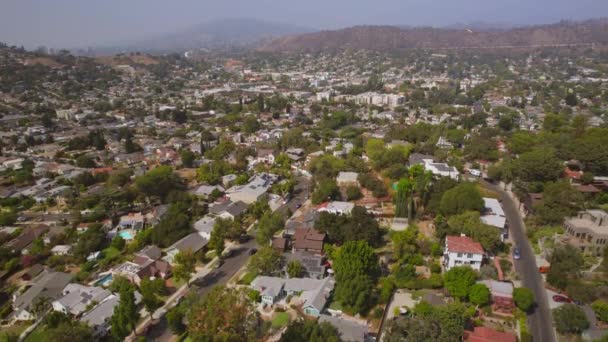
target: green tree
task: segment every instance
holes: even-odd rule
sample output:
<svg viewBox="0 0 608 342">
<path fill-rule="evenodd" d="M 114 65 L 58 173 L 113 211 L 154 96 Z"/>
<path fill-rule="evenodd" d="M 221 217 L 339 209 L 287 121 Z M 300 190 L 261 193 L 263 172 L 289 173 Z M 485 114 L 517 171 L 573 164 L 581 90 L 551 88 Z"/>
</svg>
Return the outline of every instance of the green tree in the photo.
<svg viewBox="0 0 608 342">
<path fill-rule="evenodd" d="M 471 288 L 475 283 L 477 276 L 476 272 L 471 268 L 467 266 L 460 266 L 456 267 L 453 267 L 445 273 L 444 279 L 446 288 L 450 294 L 452 296 L 459 299 L 463 299 L 467 297 Z"/>
<path fill-rule="evenodd" d="M 183 166 L 187 168 L 191 168 L 193 167 L 196 156 L 190 149 L 184 149 L 180 151 L 180 155 L 181 161 Z"/>
<path fill-rule="evenodd" d="M 260 248 L 256 254 L 252 256 L 248 265 L 249 272 L 253 272 L 259 275 L 272 275 L 276 273 L 282 269 L 282 258 L 281 253 L 277 251 L 270 246 L 267 245 Z"/>
<path fill-rule="evenodd" d="M 111 335 L 118 340 L 122 340 L 135 330 L 139 318 L 139 314 L 136 308 L 134 290 L 131 288 L 123 287 L 119 293 L 119 304 L 114 310 L 111 320 Z"/>
<path fill-rule="evenodd" d="M 349 241 L 339 248 L 334 258 L 333 266 L 336 276 L 336 285 L 335 296 L 338 301 L 348 308 L 355 312 L 363 312 L 369 308 L 371 304 L 371 296 L 374 286 L 374 282 L 379 273 L 378 259 L 373 248 L 365 241 Z"/>
<path fill-rule="evenodd" d="M 127 243 L 125 241 L 119 234 L 112 239 L 111 246 L 119 251 L 122 251 Z"/>
<path fill-rule="evenodd" d="M 74 248 L 74 255 L 79 259 L 83 260 L 91 253 L 101 250 L 106 240 L 106 235 L 102 228 L 101 224 L 91 224 L 87 230 L 78 237 L 78 240 Z"/>
<path fill-rule="evenodd" d="M 185 280 L 187 285 L 189 285 L 190 277 L 195 271 L 196 259 L 193 252 L 189 249 L 187 250 L 178 252 L 174 257 L 175 265 L 173 269 L 173 273 L 174 277 L 178 280 Z"/>
<path fill-rule="evenodd" d="M 483 284 L 474 284 L 469 291 L 468 297 L 470 302 L 478 306 L 482 306 L 488 304 L 490 300 L 490 292 L 487 286 Z"/>
<path fill-rule="evenodd" d="M 346 193 L 347 199 L 348 201 L 352 201 L 360 199 L 363 196 L 359 187 L 357 186 L 349 186 L 348 188 L 347 186 Z"/>
<path fill-rule="evenodd" d="M 244 290 L 240 290 L 229 288 L 222 286 L 216 286 L 199 301 L 195 303 L 187 314 L 188 328 L 188 333 L 191 338 L 196 341 L 255 341 L 257 337 L 257 331 L 259 323 L 259 319 L 252 304 Z"/>
<path fill-rule="evenodd" d="M 147 196 L 156 196 L 164 199 L 171 191 L 183 189 L 183 184 L 180 178 L 175 174 L 170 166 L 164 166 L 159 166 L 149 171 L 144 175 L 137 178 L 136 177 L 135 184 L 138 190 L 139 191 Z"/>
<path fill-rule="evenodd" d="M 547 275 L 547 282 L 552 285 L 560 289 L 565 290 L 570 282 L 576 279 L 578 279 L 580 270 L 581 270 L 584 264 L 584 260 L 580 250 L 569 245 L 559 246 L 554 249 L 549 261 L 551 266 Z"/>
<path fill-rule="evenodd" d="M 272 213 L 268 210 L 260 219 L 257 226 L 257 232 L 256 239 L 260 245 L 267 245 L 275 234 L 279 231 L 284 228 L 284 220 L 282 214 L 278 212 Z"/>
<path fill-rule="evenodd" d="M 484 207 L 484 201 L 474 184 L 467 182 L 466 183 L 462 183 L 444 193 L 441 199 L 440 208 L 441 213 L 446 216 L 450 216 L 460 214 L 466 211 L 476 211 L 480 212 Z"/>
<path fill-rule="evenodd" d="M 524 312 L 529 312 L 533 306 L 535 301 L 534 300 L 534 296 L 532 291 L 527 288 L 521 287 L 519 288 L 515 288 L 513 292 L 513 299 L 517 307 Z"/>
<path fill-rule="evenodd" d="M 327 322 L 319 323 L 317 321 L 305 320 L 296 320 L 289 324 L 285 332 L 281 335 L 280 342 L 341 342 L 340 334 L 334 326 Z"/>
<path fill-rule="evenodd" d="M 503 245 L 503 244 L 500 238 L 500 231 L 494 227 L 484 224 L 480 220 L 480 214 L 476 211 L 468 211 L 461 214 L 450 217 L 447 222 L 448 229 L 445 231 L 443 226 L 437 226 L 437 235 L 442 238 L 448 235 L 456 235 L 465 234 L 481 244 L 485 250 L 490 251 L 495 253 L 500 251 Z"/>
<path fill-rule="evenodd" d="M 608 322 L 608 304 L 606 301 L 600 300 L 595 300 L 597 301 L 593 302 L 591 306 L 594 311 L 596 315 L 597 319 L 603 322 Z"/>
<path fill-rule="evenodd" d="M 153 280 L 146 278 L 141 281 L 140 287 L 140 291 L 142 295 L 142 301 L 151 318 L 156 309 L 158 309 L 162 305 L 162 301 L 157 297 L 166 293 L 165 283 L 163 279 L 159 278 Z"/>
<path fill-rule="evenodd" d="M 561 334 L 579 334 L 589 327 L 589 323 L 583 310 L 578 306 L 574 304 L 565 304 L 552 310 L 552 314 L 556 330 Z"/>
<path fill-rule="evenodd" d="M 221 256 L 225 248 L 225 243 L 224 238 L 225 240 L 226 230 L 224 220 L 219 217 L 214 224 L 214 227 L 211 233 L 209 244 L 215 250 L 216 256 L 221 258 Z"/>
<path fill-rule="evenodd" d="M 319 204 L 329 200 L 334 200 L 339 198 L 340 194 L 339 189 L 336 183 L 333 179 L 322 179 L 317 185 L 312 195 L 312 204 Z"/>
<path fill-rule="evenodd" d="M 563 171 L 563 166 L 560 160 L 556 156 L 554 150 L 545 148 L 537 148 L 528 152 L 522 153 L 519 159 L 514 162 L 514 174 L 523 181 L 528 182 L 532 182 L 536 181 L 541 182 L 553 181 L 559 178 Z"/>
<path fill-rule="evenodd" d="M 185 316 L 182 309 L 177 306 L 172 308 L 167 312 L 166 317 L 168 325 L 172 332 L 176 335 L 180 335 L 186 330 L 186 326 L 183 322 Z"/>
<path fill-rule="evenodd" d="M 535 207 L 535 217 L 541 225 L 557 225 L 562 224 L 565 217 L 572 216 L 576 214 L 582 208 L 583 202 L 583 197 L 580 192 L 570 185 L 569 181 L 558 181 L 558 182 L 546 184 L 544 188 L 542 202 Z"/>
<path fill-rule="evenodd" d="M 257 132 L 260 128 L 261 127 L 259 121 L 253 116 L 247 116 L 244 120 L 242 126 L 243 131 L 251 134 Z"/>
<path fill-rule="evenodd" d="M 287 273 L 290 278 L 297 278 L 301 277 L 304 273 L 304 269 L 301 263 L 297 260 L 291 260 L 287 265 Z"/>
</svg>

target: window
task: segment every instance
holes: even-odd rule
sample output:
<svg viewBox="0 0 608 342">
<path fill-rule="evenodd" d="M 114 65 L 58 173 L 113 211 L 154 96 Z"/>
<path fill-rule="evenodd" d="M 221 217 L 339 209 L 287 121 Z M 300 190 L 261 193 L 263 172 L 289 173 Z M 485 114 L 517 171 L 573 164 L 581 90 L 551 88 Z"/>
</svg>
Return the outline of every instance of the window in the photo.
<svg viewBox="0 0 608 342">
<path fill-rule="evenodd" d="M 458 253 L 457 256 L 461 258 L 462 256 L 463 258 L 463 253 Z"/>
<path fill-rule="evenodd" d="M 473 258 L 473 254 L 471 253 L 467 253 L 467 258 Z"/>
</svg>

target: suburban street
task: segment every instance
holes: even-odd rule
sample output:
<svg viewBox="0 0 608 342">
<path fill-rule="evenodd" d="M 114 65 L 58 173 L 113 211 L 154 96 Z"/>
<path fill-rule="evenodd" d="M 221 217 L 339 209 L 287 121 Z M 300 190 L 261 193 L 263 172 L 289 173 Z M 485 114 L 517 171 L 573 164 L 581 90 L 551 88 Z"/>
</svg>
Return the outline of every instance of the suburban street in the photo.
<svg viewBox="0 0 608 342">
<path fill-rule="evenodd" d="M 205 276 L 193 281 L 190 286 L 190 291 L 194 291 L 200 298 L 208 293 L 214 286 L 226 284 L 241 268 L 245 266 L 250 257 L 249 251 L 253 248 L 260 248 L 255 238 L 255 231 L 250 232 L 251 239 L 245 243 L 238 245 L 232 249 L 230 256 L 224 258 L 224 262 L 216 269 Z M 309 186 L 310 180 L 304 177 L 298 177 L 292 198 L 285 204 L 276 210 L 285 214 L 289 211 L 294 212 L 298 209 L 298 206 L 304 203 L 308 196 Z M 149 340 L 161 342 L 170 341 L 173 336 L 167 325 L 166 320 L 163 315 L 157 324 L 149 328 L 146 337 Z M 183 294 L 184 297 L 188 291 Z"/>
<path fill-rule="evenodd" d="M 515 269 L 522 280 L 523 286 L 532 290 L 534 294 L 537 305 L 534 311 L 528 318 L 529 328 L 534 341 L 555 341 L 554 331 L 546 293 L 541 276 L 538 269 L 533 251 L 528 241 L 523 221 L 519 211 L 513 199 L 500 186 L 483 181 L 479 181 L 486 187 L 500 194 L 500 197 L 510 230 L 510 237 L 514 241 L 514 245 L 520 249 L 521 253 L 521 259 L 514 261 Z"/>
</svg>

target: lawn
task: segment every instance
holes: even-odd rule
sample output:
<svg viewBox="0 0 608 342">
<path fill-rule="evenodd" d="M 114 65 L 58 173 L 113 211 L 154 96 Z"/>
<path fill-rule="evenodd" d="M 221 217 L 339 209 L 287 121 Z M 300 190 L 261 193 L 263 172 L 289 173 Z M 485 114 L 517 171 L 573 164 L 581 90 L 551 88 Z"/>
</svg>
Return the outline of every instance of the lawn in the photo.
<svg viewBox="0 0 608 342">
<path fill-rule="evenodd" d="M 243 285 L 250 285 L 253 280 L 257 277 L 257 274 L 253 272 L 247 272 L 238 282 L 238 284 Z"/>
<path fill-rule="evenodd" d="M 43 342 L 48 340 L 47 338 L 45 329 L 44 324 L 40 324 L 36 329 L 29 334 L 25 340 L 25 342 Z"/>
<path fill-rule="evenodd" d="M 280 312 L 276 314 L 276 316 L 272 319 L 271 323 L 273 328 L 278 329 L 279 329 L 285 326 L 289 323 L 289 314 L 285 312 Z"/>
</svg>

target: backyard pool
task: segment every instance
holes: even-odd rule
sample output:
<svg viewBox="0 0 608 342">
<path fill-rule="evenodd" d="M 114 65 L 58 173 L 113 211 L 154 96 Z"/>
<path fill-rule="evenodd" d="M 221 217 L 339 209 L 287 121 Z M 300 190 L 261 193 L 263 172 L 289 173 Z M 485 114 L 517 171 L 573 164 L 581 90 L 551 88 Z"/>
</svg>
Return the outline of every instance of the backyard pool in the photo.
<svg viewBox="0 0 608 342">
<path fill-rule="evenodd" d="M 124 231 L 120 231 L 118 234 L 122 239 L 127 240 L 133 240 L 133 233 L 129 230 L 122 230 Z"/>
<path fill-rule="evenodd" d="M 112 282 L 113 278 L 112 273 L 105 275 L 99 279 L 95 282 L 95 286 L 101 286 L 106 287 Z"/>
</svg>

